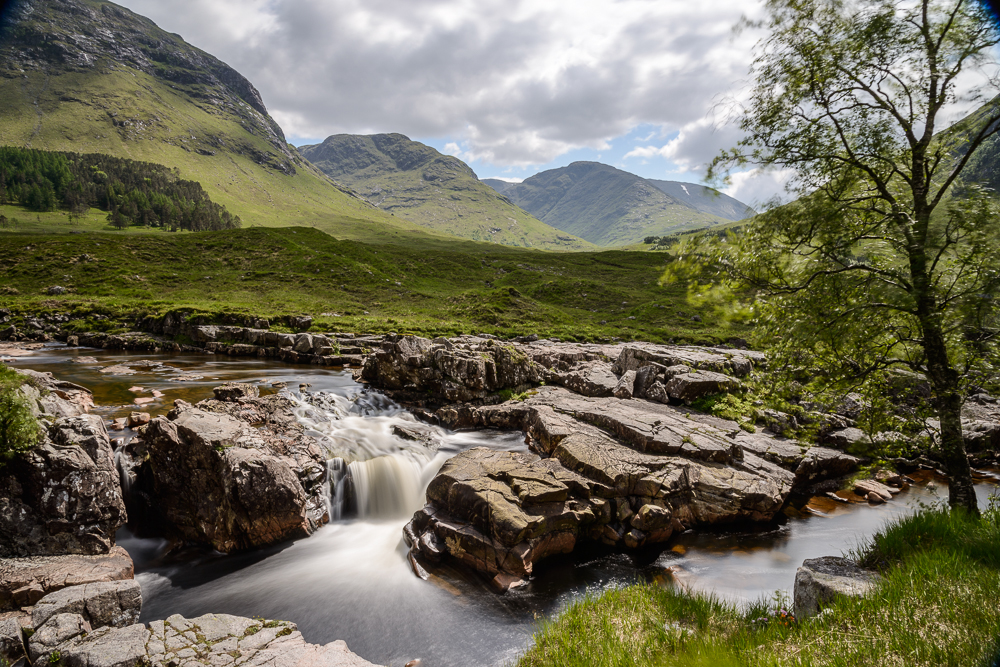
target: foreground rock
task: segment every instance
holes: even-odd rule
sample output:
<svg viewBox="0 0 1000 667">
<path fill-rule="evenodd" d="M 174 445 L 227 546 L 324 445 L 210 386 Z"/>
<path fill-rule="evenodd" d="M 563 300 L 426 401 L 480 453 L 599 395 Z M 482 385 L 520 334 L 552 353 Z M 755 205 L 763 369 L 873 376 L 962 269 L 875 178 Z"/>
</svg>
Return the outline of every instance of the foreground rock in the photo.
<svg viewBox="0 0 1000 667">
<path fill-rule="evenodd" d="M 70 587 L 42 599 L 34 609 L 28 632 L 23 632 L 16 620 L 0 621 L 0 657 L 12 662 L 26 655 L 35 664 L 57 664 L 86 667 L 175 667 L 179 665 L 248 665 L 264 667 L 374 667 L 350 651 L 344 642 L 338 641 L 322 646 L 307 643 L 293 623 L 246 618 L 220 614 L 208 614 L 189 620 L 177 615 L 146 625 L 137 623 L 142 601 L 138 583 L 131 581 Z"/>
<path fill-rule="evenodd" d="M 630 549 L 667 540 L 677 531 L 719 524 L 768 521 L 779 512 L 792 492 L 855 469 L 858 460 L 834 450 L 805 448 L 769 435 L 746 433 L 734 423 L 647 400 L 580 396 L 560 387 L 545 386 L 523 400 L 489 406 L 452 405 L 438 409 L 436 416 L 449 427 L 519 429 L 526 433 L 536 454 L 505 453 L 477 447 L 449 460 L 428 487 L 426 508 L 417 512 L 404 532 L 419 574 L 419 560 L 434 562 L 448 557 L 492 576 L 496 586 L 502 590 L 529 576 L 540 558 L 573 550 L 580 541 L 591 540 Z"/>
<path fill-rule="evenodd" d="M 133 561 L 121 546 L 115 546 L 108 554 L 92 556 L 80 555 L 45 556 L 25 558 L 0 559 L 0 612 L 32 606 L 48 594 L 68 587 L 99 582 L 112 582 L 132 579 L 134 575 Z"/>
<path fill-rule="evenodd" d="M 83 415 L 57 418 L 39 445 L 10 459 L 0 470 L 0 557 L 19 557 L 66 554 L 106 554 L 114 545 L 115 532 L 126 522 L 126 512 L 110 440 L 103 421 L 98 415 Z"/>
<path fill-rule="evenodd" d="M 179 401 L 167 418 L 152 419 L 144 435 L 147 458 L 136 473 L 140 493 L 151 499 L 149 512 L 166 534 L 191 542 L 205 544 L 223 552 L 243 550 L 307 536 L 328 520 L 324 491 L 327 473 L 324 456 L 295 419 L 290 399 L 278 396 L 259 398 L 245 387 L 229 385 L 215 392 L 225 400 L 207 400 L 193 406 Z"/>
<path fill-rule="evenodd" d="M 881 576 L 872 571 L 861 568 L 853 561 L 840 557 L 822 557 L 805 560 L 796 573 L 793 596 L 794 602 L 794 613 L 797 618 L 804 619 L 818 614 L 822 608 L 840 596 L 864 596 L 881 581 Z"/>
</svg>

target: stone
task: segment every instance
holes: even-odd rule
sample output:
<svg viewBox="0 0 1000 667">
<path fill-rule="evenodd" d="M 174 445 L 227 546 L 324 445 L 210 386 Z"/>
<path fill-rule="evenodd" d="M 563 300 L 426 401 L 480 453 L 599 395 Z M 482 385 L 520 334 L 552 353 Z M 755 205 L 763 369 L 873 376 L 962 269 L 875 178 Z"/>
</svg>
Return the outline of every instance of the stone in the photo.
<svg viewBox="0 0 1000 667">
<path fill-rule="evenodd" d="M 31 370 L 13 368 L 15 372 L 26 377 L 29 384 L 22 385 L 21 390 L 26 396 L 35 401 L 39 413 L 50 416 L 56 419 L 64 417 L 74 417 L 86 414 L 93 405 L 93 395 L 88 389 L 74 383 L 61 380 L 54 378 L 51 373 Z"/>
<path fill-rule="evenodd" d="M 12 665 L 19 660 L 27 657 L 27 648 L 24 643 L 23 632 L 21 624 L 17 618 L 12 617 L 0 620 L 0 664 Z"/>
<path fill-rule="evenodd" d="M 179 405 L 165 418 L 153 419 L 144 435 L 148 454 L 148 474 L 140 474 L 143 492 L 151 499 L 150 507 L 165 533 L 209 546 L 226 553 L 268 545 L 308 535 L 329 519 L 325 500 L 326 460 L 295 419 L 289 400 L 278 395 L 235 402 L 203 401 L 196 406 Z"/>
<path fill-rule="evenodd" d="M 83 617 L 78 614 L 67 613 L 53 615 L 44 625 L 34 628 L 34 632 L 30 638 L 28 647 L 32 663 L 42 664 L 51 653 L 58 649 L 62 644 L 84 633 L 88 633 L 92 630 Z"/>
<path fill-rule="evenodd" d="M 131 412 L 128 417 L 126 423 L 129 428 L 134 428 L 139 426 L 143 426 L 149 423 L 151 419 L 150 413 L 140 412 Z"/>
<path fill-rule="evenodd" d="M 611 396 L 619 382 L 619 378 L 613 374 L 610 362 L 586 361 L 575 366 L 568 372 L 555 372 L 549 381 L 557 383 L 578 394 L 586 396 Z"/>
<path fill-rule="evenodd" d="M 56 285 L 48 287 L 46 291 L 48 295 L 62 295 L 67 293 L 69 291 L 65 287 Z"/>
<path fill-rule="evenodd" d="M 126 512 L 108 431 L 102 419 L 94 414 L 57 419 L 41 443 L 32 449 L 15 455 L 0 470 L 0 557 L 22 557 L 44 555 L 108 553 L 114 545 L 115 533 L 126 522 Z"/>
<path fill-rule="evenodd" d="M 860 480 L 855 483 L 854 487 L 854 491 L 857 495 L 868 498 L 872 494 L 884 501 L 892 500 L 892 494 L 899 493 L 900 489 L 887 486 L 874 480 Z"/>
<path fill-rule="evenodd" d="M 865 444 L 870 443 L 869 436 L 862 430 L 853 426 L 828 432 L 822 439 L 823 443 L 841 449 L 846 449 L 856 444 Z"/>
<path fill-rule="evenodd" d="M 216 400 L 227 402 L 233 402 L 248 398 L 255 398 L 259 396 L 259 387 L 246 383 L 231 382 L 212 389 Z"/>
<path fill-rule="evenodd" d="M 36 604 L 32 612 L 32 623 L 34 627 L 42 627 L 53 615 L 66 613 L 79 614 L 94 629 L 107 626 L 122 627 L 137 623 L 141 609 L 142 599 L 140 586 L 135 579 L 121 581 L 92 583 L 68 587 L 47 595 Z"/>
<path fill-rule="evenodd" d="M 739 387 L 738 380 L 720 373 L 705 371 L 694 371 L 674 376 L 668 381 L 665 387 L 667 393 L 671 398 L 679 401 L 688 402 L 704 396 L 731 391 Z"/>
<path fill-rule="evenodd" d="M 310 316 L 294 316 L 289 318 L 289 323 L 292 329 L 299 331 L 307 331 L 312 325 L 314 319 Z"/>
<path fill-rule="evenodd" d="M 120 546 L 114 546 L 108 554 L 92 556 L 80 555 L 45 556 L 22 558 L 0 559 L 0 612 L 30 605 L 50 593 L 69 587 L 98 582 L 129 580 L 134 576 L 133 562 L 126 551 Z M 15 593 L 26 589 L 34 592 L 31 600 L 17 599 Z"/>
<path fill-rule="evenodd" d="M 876 586 L 882 577 L 876 573 L 861 568 L 853 561 L 840 557 L 823 557 L 814 559 L 806 559 L 796 573 L 793 593 L 794 607 L 794 615 L 801 620 L 817 615 L 825 605 L 829 604 L 839 596 L 864 596 Z"/>
<path fill-rule="evenodd" d="M 866 497 L 867 501 L 871 504 L 884 504 L 887 500 L 881 496 L 873 491 L 868 493 Z"/>
<path fill-rule="evenodd" d="M 84 635 L 77 635 L 58 645 L 61 662 L 69 667 L 141 667 L 150 663 L 146 648 L 151 633 L 143 624 L 134 624 L 126 627 L 106 627 L 89 632 Z"/>
<path fill-rule="evenodd" d="M 628 371 L 623 374 L 613 391 L 613 395 L 617 398 L 622 399 L 629 399 L 633 396 L 636 373 L 635 371 Z"/>
<path fill-rule="evenodd" d="M 313 338 L 310 334 L 305 333 L 301 333 L 296 336 L 292 349 L 296 352 L 302 354 L 311 354 L 314 347 Z"/>
</svg>

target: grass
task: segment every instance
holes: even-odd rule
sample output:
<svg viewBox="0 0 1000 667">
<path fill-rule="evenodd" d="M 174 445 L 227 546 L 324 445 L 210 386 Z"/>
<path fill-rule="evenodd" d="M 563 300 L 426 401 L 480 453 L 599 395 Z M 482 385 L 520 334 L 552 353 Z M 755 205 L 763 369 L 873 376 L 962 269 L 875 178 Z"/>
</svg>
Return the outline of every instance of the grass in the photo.
<svg viewBox="0 0 1000 667">
<path fill-rule="evenodd" d="M 312 228 L 253 228 L 223 232 L 187 233 L 129 233 L 89 231 L 80 234 L 0 233 L 0 270 L 6 279 L 0 289 L 0 305 L 22 312 L 73 312 L 80 319 L 70 326 L 81 330 L 95 328 L 88 316 L 99 312 L 127 328 L 134 317 L 184 309 L 223 322 L 250 315 L 276 322 L 290 315 L 311 314 L 317 330 L 415 333 L 435 336 L 479 332 L 508 337 L 535 333 L 574 341 L 627 340 L 714 342 L 745 335 L 746 326 L 713 318 L 709 311 L 688 304 L 684 287 L 657 285 L 667 255 L 616 251 L 556 253 L 414 235 L 375 244 L 336 239 Z M 53 284 L 68 288 L 70 293 L 54 297 L 45 292 Z"/>
<path fill-rule="evenodd" d="M 995 506 L 980 520 L 941 509 L 929 509 L 889 524 L 855 555 L 863 563 L 880 566 L 885 580 L 865 598 L 840 598 L 816 618 L 790 623 L 780 622 L 765 612 L 781 604 L 763 601 L 742 609 L 708 595 L 649 585 L 620 589 L 572 605 L 561 617 L 542 626 L 533 644 L 516 666 L 658 667 L 667 665 L 772 667 L 787 666 L 873 667 L 962 665 L 992 667 L 1000 655 L 1000 510 Z"/>
</svg>

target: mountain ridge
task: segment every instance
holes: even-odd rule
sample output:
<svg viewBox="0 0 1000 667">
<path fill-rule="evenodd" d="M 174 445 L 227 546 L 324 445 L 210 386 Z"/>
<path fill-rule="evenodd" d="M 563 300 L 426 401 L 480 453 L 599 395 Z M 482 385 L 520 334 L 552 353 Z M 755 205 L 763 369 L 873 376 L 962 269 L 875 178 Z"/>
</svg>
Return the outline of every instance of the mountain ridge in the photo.
<svg viewBox="0 0 1000 667">
<path fill-rule="evenodd" d="M 401 216 L 430 229 L 474 240 L 547 249 L 579 250 L 593 247 L 590 243 L 545 224 L 515 205 L 507 198 L 479 180 L 474 171 L 461 160 L 398 133 L 384 133 L 369 135 L 338 134 L 330 136 L 321 143 L 299 146 L 301 154 L 332 179 L 356 191 L 382 210 Z"/>
<path fill-rule="evenodd" d="M 502 195 L 547 224 L 602 246 L 618 246 L 639 243 L 647 236 L 658 236 L 727 223 L 731 220 L 698 208 L 709 208 L 708 198 L 702 190 L 695 195 L 672 194 L 653 181 L 599 162 L 579 161 L 564 167 L 541 172 L 520 183 L 503 186 Z M 731 198 L 726 198 L 725 205 L 732 207 Z M 661 181 L 667 187 L 675 182 Z M 715 209 L 724 212 L 724 206 Z"/>
</svg>

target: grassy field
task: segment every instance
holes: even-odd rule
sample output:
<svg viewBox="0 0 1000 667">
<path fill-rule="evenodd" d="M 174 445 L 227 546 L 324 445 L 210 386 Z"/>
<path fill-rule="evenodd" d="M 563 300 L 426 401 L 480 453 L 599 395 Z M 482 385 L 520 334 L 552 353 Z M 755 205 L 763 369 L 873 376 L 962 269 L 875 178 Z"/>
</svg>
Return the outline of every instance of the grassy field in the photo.
<svg viewBox="0 0 1000 667">
<path fill-rule="evenodd" d="M 886 580 L 865 598 L 841 598 L 819 617 L 799 622 L 782 622 L 768 614 L 783 603 L 763 601 L 744 610 L 705 595 L 654 586 L 637 586 L 613 591 L 570 607 L 561 617 L 543 627 L 517 667 L 657 667 L 669 665 L 727 667 L 829 666 L 834 667 L 956 666 L 993 667 L 1000 654 L 1000 509 L 995 507 L 980 520 L 942 510 L 928 510 L 888 526 L 857 554 L 864 564 L 881 568 Z"/>
<path fill-rule="evenodd" d="M 242 313 L 277 320 L 286 315 L 311 314 L 318 329 L 366 332 L 410 332 L 433 335 L 479 332 L 510 336 L 536 333 L 571 340 L 641 339 L 655 341 L 718 342 L 745 335 L 746 327 L 699 306 L 688 305 L 684 287 L 658 285 L 667 256 L 661 253 L 619 252 L 555 253 L 488 244 L 441 239 L 431 235 L 386 233 L 375 243 L 339 240 L 312 228 L 254 228 L 223 232 L 192 233 L 99 231 L 104 223 L 92 214 L 75 230 L 61 213 L 48 214 L 63 233 L 45 233 L 47 222 L 31 216 L 14 231 L 0 232 L 0 305 L 23 311 L 101 312 L 123 321 L 137 314 L 157 314 L 182 308 L 219 317 Z M 54 284 L 70 289 L 68 294 L 50 297 L 45 290 Z"/>
</svg>

